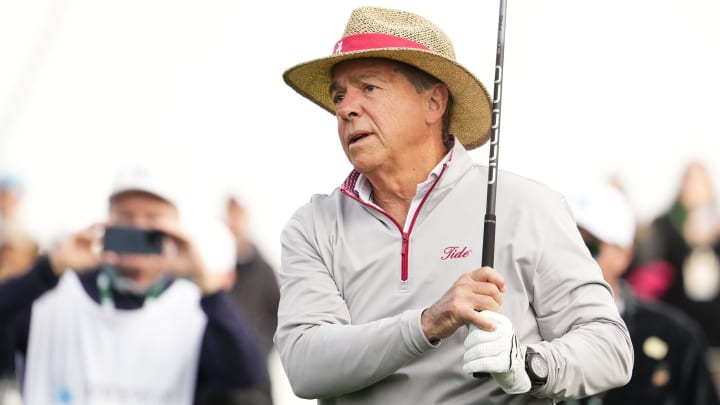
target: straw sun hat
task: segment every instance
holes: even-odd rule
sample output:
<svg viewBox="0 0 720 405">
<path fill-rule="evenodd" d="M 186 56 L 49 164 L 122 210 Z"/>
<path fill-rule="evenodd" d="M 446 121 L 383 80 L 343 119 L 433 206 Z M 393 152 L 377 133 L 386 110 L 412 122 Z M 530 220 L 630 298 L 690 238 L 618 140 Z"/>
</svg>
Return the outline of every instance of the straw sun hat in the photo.
<svg viewBox="0 0 720 405">
<path fill-rule="evenodd" d="M 353 10 L 342 38 L 335 44 L 332 55 L 296 65 L 285 71 L 283 77 L 286 83 L 297 92 L 333 114 L 336 110 L 329 93 L 332 67 L 339 62 L 361 58 L 384 58 L 399 61 L 416 67 L 432 75 L 447 85 L 454 100 L 453 110 L 450 120 L 450 131 L 468 150 L 482 145 L 489 139 L 491 123 L 491 101 L 485 87 L 472 73 L 456 62 L 453 45 L 444 32 L 430 21 L 418 15 L 403 11 L 373 7 L 363 7 Z"/>
</svg>

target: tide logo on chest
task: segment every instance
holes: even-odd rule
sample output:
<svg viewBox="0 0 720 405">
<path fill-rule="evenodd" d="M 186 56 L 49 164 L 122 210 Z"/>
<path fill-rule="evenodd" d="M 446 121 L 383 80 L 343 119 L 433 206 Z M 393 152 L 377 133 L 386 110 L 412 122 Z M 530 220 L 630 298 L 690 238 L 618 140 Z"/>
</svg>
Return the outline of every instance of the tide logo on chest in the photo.
<svg viewBox="0 0 720 405">
<path fill-rule="evenodd" d="M 472 250 L 465 246 L 461 248 L 458 246 L 447 246 L 443 251 L 443 255 L 441 256 L 441 260 L 455 259 L 459 259 L 466 258 L 471 254 Z"/>
</svg>

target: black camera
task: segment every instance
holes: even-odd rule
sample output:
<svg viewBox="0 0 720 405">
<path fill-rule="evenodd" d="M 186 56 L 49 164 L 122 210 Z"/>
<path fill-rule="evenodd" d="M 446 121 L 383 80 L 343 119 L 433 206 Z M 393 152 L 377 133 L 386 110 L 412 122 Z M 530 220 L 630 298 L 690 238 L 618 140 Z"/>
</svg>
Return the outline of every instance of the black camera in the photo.
<svg viewBox="0 0 720 405">
<path fill-rule="evenodd" d="M 103 241 L 103 251 L 111 251 L 120 254 L 162 254 L 163 250 L 163 242 L 166 235 L 162 232 L 157 230 L 140 228 L 127 226 L 112 226 L 105 229 Z"/>
</svg>

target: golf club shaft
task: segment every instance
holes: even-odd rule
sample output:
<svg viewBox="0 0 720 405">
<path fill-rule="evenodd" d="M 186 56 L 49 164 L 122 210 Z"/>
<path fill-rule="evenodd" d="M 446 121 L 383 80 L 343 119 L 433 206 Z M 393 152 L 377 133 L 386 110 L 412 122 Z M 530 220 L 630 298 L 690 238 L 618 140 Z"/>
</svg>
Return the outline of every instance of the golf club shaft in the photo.
<svg viewBox="0 0 720 405">
<path fill-rule="evenodd" d="M 498 169 L 499 143 L 501 112 L 504 53 L 506 9 L 506 0 L 500 0 L 496 54 L 496 60 L 492 108 L 492 121 L 489 156 L 486 211 L 484 219 L 482 266 L 494 267 L 496 217 L 495 210 L 497 189 Z M 488 373 L 474 373 L 473 376 L 477 378 L 487 377 Z"/>
<path fill-rule="evenodd" d="M 494 93 L 492 107 L 492 121 L 489 156 L 487 196 L 483 238 L 482 266 L 494 267 L 494 250 L 496 219 L 495 215 L 498 173 L 499 141 L 500 131 L 504 53 L 505 22 L 506 8 L 506 0 L 500 0 L 500 8 L 495 72 L 494 85 Z"/>
</svg>

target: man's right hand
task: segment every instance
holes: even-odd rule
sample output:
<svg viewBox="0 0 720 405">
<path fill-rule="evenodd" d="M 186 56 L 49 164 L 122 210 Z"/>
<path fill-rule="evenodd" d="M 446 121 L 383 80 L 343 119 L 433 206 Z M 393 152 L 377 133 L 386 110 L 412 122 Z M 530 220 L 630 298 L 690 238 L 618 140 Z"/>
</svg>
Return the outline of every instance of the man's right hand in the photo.
<svg viewBox="0 0 720 405">
<path fill-rule="evenodd" d="M 102 230 L 102 225 L 93 225 L 78 232 L 72 234 L 64 238 L 57 247 L 52 250 L 49 255 L 50 264 L 54 273 L 59 276 L 67 269 L 72 269 L 78 271 L 87 270 L 96 267 L 100 264 L 102 245 L 101 246 Z"/>
<path fill-rule="evenodd" d="M 443 296 L 430 307 L 424 310 L 421 317 L 422 328 L 429 341 L 443 340 L 453 333 L 460 327 L 471 324 L 488 331 L 494 330 L 494 324 L 480 315 L 480 311 L 487 310 L 499 312 L 505 287 L 504 279 L 497 271 L 490 267 L 483 267 L 471 272 L 463 274 Z"/>
</svg>

